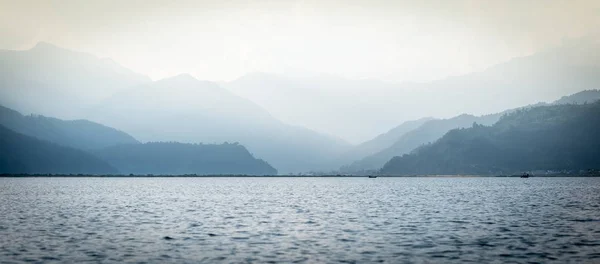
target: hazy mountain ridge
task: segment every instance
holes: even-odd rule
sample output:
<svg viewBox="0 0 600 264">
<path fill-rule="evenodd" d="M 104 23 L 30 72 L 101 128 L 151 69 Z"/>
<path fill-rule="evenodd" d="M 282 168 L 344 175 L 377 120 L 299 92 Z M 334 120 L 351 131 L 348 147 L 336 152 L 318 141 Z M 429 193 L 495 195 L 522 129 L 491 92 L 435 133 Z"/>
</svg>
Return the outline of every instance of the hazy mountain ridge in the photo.
<svg viewBox="0 0 600 264">
<path fill-rule="evenodd" d="M 593 103 L 596 101 L 600 100 L 600 90 L 594 89 L 596 90 L 586 90 L 572 95 L 564 96 L 557 100 L 552 103 L 553 104 L 578 104 Z"/>
<path fill-rule="evenodd" d="M 251 73 L 225 84 L 223 86 L 238 95 L 254 102 L 267 110 L 277 118 L 285 122 L 301 125 L 305 127 L 318 129 L 320 131 L 339 136 L 348 141 L 347 134 L 352 134 L 352 141 L 364 141 L 362 139 L 389 129 L 389 123 L 398 119 L 383 115 L 391 110 L 383 99 L 401 106 L 400 97 L 392 96 L 386 97 L 385 94 L 394 90 L 398 85 L 374 80 L 351 80 L 329 75 L 319 75 L 308 77 L 292 77 L 278 74 L 260 73 Z"/>
<path fill-rule="evenodd" d="M 264 161 L 254 158 L 242 145 L 234 144 L 206 145 L 202 144 L 164 143 L 151 143 L 141 144 L 128 134 L 106 126 L 85 120 L 68 121 L 42 116 L 24 116 L 11 109 L 0 107 L 0 125 L 9 127 L 25 135 L 13 136 L 16 132 L 5 128 L 8 142 L 2 142 L 0 147 L 7 155 L 1 161 L 0 173 L 38 173 L 127 174 L 131 173 L 140 174 L 226 174 L 271 175 L 277 174 L 277 170 Z M 107 165 L 110 169 L 103 170 L 90 165 L 95 159 L 98 164 Z M 18 147 L 24 150 L 11 156 Z M 83 156 L 80 158 L 72 158 L 75 154 Z M 30 157 L 22 153 L 31 153 Z M 90 154 L 81 150 L 88 150 Z"/>
<path fill-rule="evenodd" d="M 40 115 L 31 115 L 25 116 L 14 110 L 0 106 L 0 125 L 19 133 L 61 145 L 85 150 L 101 148 L 121 144 L 132 144 L 139 143 L 136 139 L 126 133 L 104 125 L 85 120 L 72 120 L 68 121 Z"/>
<path fill-rule="evenodd" d="M 410 154 L 395 157 L 385 164 L 381 170 L 381 174 L 398 175 L 429 174 L 512 174 L 535 170 L 547 170 L 560 171 L 565 170 L 576 171 L 600 168 L 600 141 L 596 133 L 600 130 L 600 101 L 592 104 L 572 104 L 534 107 L 518 110 L 504 116 L 491 127 L 475 124 L 470 128 L 452 130 L 434 143 L 421 147 Z"/>
<path fill-rule="evenodd" d="M 116 92 L 129 86 L 147 83 L 151 81 L 148 77 L 136 73 L 117 64 L 113 61 L 105 59 L 100 59 L 90 54 L 63 49 L 48 43 L 40 42 L 31 49 L 22 51 L 6 50 L 0 51 L 0 104 L 24 113 L 43 113 L 47 115 L 70 119 L 77 118 L 83 118 L 82 113 L 85 109 Z"/>
<path fill-rule="evenodd" d="M 245 147 L 236 143 L 212 144 L 186 144 L 174 142 L 151 142 L 153 143 L 119 145 L 95 151 L 94 153 L 125 174 L 152 174 L 175 175 L 191 174 L 204 175 L 277 175 L 277 170 L 264 161 L 253 157 Z"/>
<path fill-rule="evenodd" d="M 252 102 L 232 94 L 215 83 L 197 80 L 189 75 L 184 74 L 154 82 L 144 76 L 136 74 L 107 59 L 99 59 L 89 54 L 62 49 L 50 44 L 40 43 L 30 50 L 18 51 L 0 51 L 0 59 L 4 62 L 0 68 L 0 104 L 25 113 L 40 113 L 61 118 L 93 120 L 124 131 L 143 141 L 167 141 L 174 140 L 186 143 L 206 142 L 204 143 L 240 142 L 256 155 L 269 161 L 282 172 L 298 172 L 322 168 L 332 168 L 327 160 L 347 150 L 349 144 L 335 137 L 317 133 L 309 129 L 287 125 L 272 117 L 269 113 Z"/>
<path fill-rule="evenodd" d="M 51 116 L 75 116 L 98 121 L 128 132 L 143 141 L 163 141 L 174 140 L 185 143 L 198 143 L 240 142 L 253 154 L 268 161 L 282 173 L 333 170 L 350 160 L 372 155 L 343 168 L 345 172 L 380 168 L 391 157 L 409 152 L 420 145 L 435 141 L 452 128 L 469 126 L 473 122 L 491 125 L 499 116 L 493 115 L 485 117 L 465 116 L 455 120 L 460 124 L 434 125 L 441 121 L 431 120 L 430 130 L 414 131 L 419 128 L 398 131 L 392 130 L 373 141 L 368 141 L 353 149 L 351 145 L 338 138 L 281 122 L 265 109 L 274 112 L 271 106 L 296 108 L 299 112 L 276 112 L 276 116 L 292 117 L 297 114 L 317 122 L 312 125 L 305 122 L 297 123 L 323 131 L 339 131 L 359 137 L 389 128 L 395 122 L 421 116 L 440 116 L 432 113 L 450 113 L 484 106 L 488 109 L 500 109 L 508 100 L 511 105 L 530 97 L 547 97 L 553 94 L 565 95 L 566 91 L 596 88 L 600 80 L 599 56 L 584 56 L 599 45 L 593 42 L 563 47 L 512 60 L 480 72 L 427 83 L 394 84 L 375 80 L 349 80 L 328 75 L 317 75 L 309 77 L 290 77 L 266 74 L 252 75 L 224 84 L 232 93 L 213 82 L 201 81 L 185 74 L 153 82 L 120 66 L 112 61 L 42 43 L 28 51 L 0 51 L 0 57 L 16 67 L 0 67 L 0 102 L 21 111 L 47 114 Z M 258 104 L 236 94 L 255 93 Z M 509 101 L 516 93 L 525 97 Z M 396 144 L 385 148 L 391 139 L 397 140 Z M 88 90 L 101 91 L 87 96 Z M 22 109 L 40 109 L 35 111 Z"/>
<path fill-rule="evenodd" d="M 10 173 L 15 174 L 24 173 L 33 174 L 37 173 L 66 174 L 110 174 L 117 173 L 117 170 L 104 161 L 84 151 L 59 145 L 24 135 L 13 131 L 1 125 L 0 126 L 0 173 Z"/>
<path fill-rule="evenodd" d="M 189 75 L 184 74 L 131 88 L 116 94 L 99 105 L 89 114 L 93 119 L 127 131 L 142 141 L 162 141 L 173 140 L 186 143 L 202 142 L 206 143 L 239 142 L 256 156 L 266 160 L 282 173 L 306 171 L 312 169 L 332 169 L 328 160 L 349 149 L 349 144 L 330 136 L 320 134 L 308 129 L 288 125 L 272 117 L 267 111 L 250 101 L 235 95 L 213 82 L 200 81 Z"/>
<path fill-rule="evenodd" d="M 341 166 L 374 154 L 388 148 L 401 138 L 405 134 L 419 127 L 423 124 L 434 119 L 432 118 L 422 118 L 420 119 L 411 121 L 407 121 L 372 139 L 355 146 L 347 152 L 336 158 L 337 163 Z"/>
<path fill-rule="evenodd" d="M 449 118 L 465 113 L 476 115 L 483 115 L 518 107 L 539 101 L 549 101 L 564 95 L 590 89 L 597 89 L 600 82 L 600 42 L 594 39 L 585 39 L 566 43 L 561 46 L 511 60 L 488 68 L 482 71 L 425 83 L 393 83 L 370 80 L 349 80 L 330 76 L 298 77 L 290 77 L 274 74 L 250 74 L 225 84 L 226 88 L 257 103 L 282 120 L 337 135 L 348 140 L 356 142 L 364 141 L 388 129 L 390 124 L 430 116 Z"/>
<path fill-rule="evenodd" d="M 151 143 L 141 144 L 128 134 L 106 126 L 85 120 L 68 121 L 42 116 L 24 116 L 11 109 L 0 107 L 0 124 L 4 141 L 0 142 L 0 148 L 5 155 L 0 155 L 0 173 L 41 173 L 64 174 L 174 174 L 196 174 L 200 175 L 215 174 L 274 175 L 278 172 L 266 162 L 255 158 L 242 146 L 236 143 L 215 145 L 172 143 Z M 20 132 L 14 132 L 12 128 Z"/>
<path fill-rule="evenodd" d="M 367 156 L 339 169 L 345 173 L 359 173 L 365 171 L 372 171 L 380 168 L 393 157 L 407 153 L 420 146 L 436 140 L 443 136 L 447 132 L 452 129 L 463 127 L 467 127 L 471 125 L 475 122 L 481 124 L 485 124 L 490 125 L 496 122 L 500 118 L 502 114 L 495 114 L 478 117 L 478 116 L 465 114 L 449 119 L 435 119 L 426 122 L 419 127 L 405 133 L 395 142 L 391 146 L 380 151 L 372 155 Z"/>
<path fill-rule="evenodd" d="M 386 148 L 379 152 L 356 161 L 349 165 L 343 166 L 340 170 L 345 173 L 358 173 L 376 170 L 380 168 L 388 161 L 395 156 L 400 156 L 408 153 L 422 145 L 434 142 L 440 138 L 449 131 L 453 129 L 470 127 L 474 123 L 488 126 L 493 124 L 500 119 L 503 115 L 519 110 L 539 106 L 565 104 L 583 104 L 587 102 L 592 102 L 600 100 L 600 90 L 586 90 L 563 97 L 549 104 L 543 102 L 515 109 L 511 109 L 498 113 L 478 117 L 465 114 L 449 119 L 442 119 L 430 120 L 417 128 L 404 134 L 395 142 L 390 147 Z"/>
</svg>

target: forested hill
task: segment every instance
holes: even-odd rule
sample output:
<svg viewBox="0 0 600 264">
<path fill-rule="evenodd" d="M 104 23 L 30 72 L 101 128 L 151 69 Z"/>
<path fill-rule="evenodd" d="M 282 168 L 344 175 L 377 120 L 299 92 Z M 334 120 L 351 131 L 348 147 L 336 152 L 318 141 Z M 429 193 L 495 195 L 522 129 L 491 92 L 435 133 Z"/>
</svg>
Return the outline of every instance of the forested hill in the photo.
<svg viewBox="0 0 600 264">
<path fill-rule="evenodd" d="M 491 114 L 482 116 L 475 116 L 465 114 L 447 119 L 441 119 L 429 120 L 415 129 L 406 132 L 397 138 L 395 142 L 389 146 L 374 154 L 367 156 L 341 168 L 341 171 L 347 173 L 359 173 L 362 171 L 367 171 L 379 169 L 388 161 L 395 156 L 399 156 L 410 153 L 411 151 L 420 146 L 435 141 L 452 129 L 463 128 L 469 127 L 474 122 L 485 125 L 492 125 L 500 119 L 504 114 L 513 112 L 521 108 L 506 110 L 500 113 Z M 543 102 L 522 107 L 523 108 L 529 108 L 539 106 L 543 106 L 565 104 L 577 104 L 592 103 L 600 99 L 600 90 L 585 90 L 580 92 L 563 97 L 549 104 Z"/>
<path fill-rule="evenodd" d="M 483 174 L 490 175 L 511 174 L 537 170 L 563 170 L 576 171 L 600 168 L 600 138 L 598 134 L 600 130 L 600 101 L 592 104 L 543 106 L 519 110 L 504 116 L 493 126 L 486 126 L 475 124 L 469 128 L 451 130 L 440 139 L 431 144 L 420 147 L 411 153 L 399 157 L 395 157 L 385 164 L 379 173 L 387 175 L 444 174 Z"/>
<path fill-rule="evenodd" d="M 155 143 L 135 144 L 120 145 L 106 148 L 93 152 L 118 169 L 122 174 L 160 174 L 181 175 L 186 174 L 209 175 L 276 175 L 278 171 L 264 161 L 253 157 L 245 147 L 236 143 L 212 144 L 187 144 L 170 142 L 166 143 L 159 142 Z"/>
<path fill-rule="evenodd" d="M 113 174 L 118 172 L 107 163 L 86 152 L 76 149 L 62 146 L 18 133 L 0 125 L 0 173 L 8 173 L 15 174 L 24 173 L 31 174 L 40 173 L 63 174 Z"/>
<path fill-rule="evenodd" d="M 363 158 L 347 166 L 342 167 L 340 171 L 353 173 L 365 170 L 375 170 L 380 168 L 388 161 L 395 156 L 409 153 L 416 148 L 424 144 L 435 141 L 441 137 L 451 129 L 468 127 L 474 122 L 490 125 L 494 123 L 500 118 L 501 114 L 494 114 L 482 116 L 476 116 L 465 114 L 448 119 L 436 119 L 428 121 L 415 129 L 407 132 L 397 139 L 391 146 L 380 151 L 372 155 Z"/>
<path fill-rule="evenodd" d="M 600 100 L 600 90 L 596 89 L 592 89 L 594 90 L 586 90 L 573 94 L 567 96 L 563 96 L 563 97 L 553 102 L 552 104 L 577 104 L 592 103 L 596 101 Z"/>
<path fill-rule="evenodd" d="M 126 133 L 113 128 L 86 120 L 73 120 L 69 121 L 40 115 L 24 115 L 14 110 L 0 106 L 0 125 L 19 133 L 65 146 L 87 150 L 107 147 L 120 144 L 130 144 L 139 143 L 136 139 Z"/>
</svg>

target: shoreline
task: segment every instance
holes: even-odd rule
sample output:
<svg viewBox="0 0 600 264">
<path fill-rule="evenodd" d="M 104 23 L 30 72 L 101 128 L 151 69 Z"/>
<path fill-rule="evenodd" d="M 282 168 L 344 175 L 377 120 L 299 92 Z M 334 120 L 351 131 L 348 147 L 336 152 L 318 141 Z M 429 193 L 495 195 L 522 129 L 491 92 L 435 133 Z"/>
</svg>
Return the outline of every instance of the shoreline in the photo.
<svg viewBox="0 0 600 264">
<path fill-rule="evenodd" d="M 369 175 L 104 175 L 82 174 L 0 174 L 0 178 L 368 178 Z M 520 175 L 396 175 L 374 175 L 378 178 L 520 178 Z M 529 178 L 538 178 L 579 177 L 600 177 L 600 174 L 554 174 L 552 175 L 533 175 Z"/>
</svg>

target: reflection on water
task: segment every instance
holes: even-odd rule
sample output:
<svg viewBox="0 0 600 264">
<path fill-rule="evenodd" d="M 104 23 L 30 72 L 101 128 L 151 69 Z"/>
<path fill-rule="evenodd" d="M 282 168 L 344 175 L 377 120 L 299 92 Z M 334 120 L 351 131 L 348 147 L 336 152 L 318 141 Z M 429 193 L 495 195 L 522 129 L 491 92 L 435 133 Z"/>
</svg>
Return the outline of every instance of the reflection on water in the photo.
<svg viewBox="0 0 600 264">
<path fill-rule="evenodd" d="M 59 261 L 69 262 L 92 261 L 118 262 L 122 261 L 195 263 L 202 262 L 433 262 L 488 262 L 494 260 L 501 262 L 600 262 L 600 178 L 384 178 L 370 179 L 366 178 L 4 178 L 0 179 L 0 258 L 4 261 Z"/>
</svg>

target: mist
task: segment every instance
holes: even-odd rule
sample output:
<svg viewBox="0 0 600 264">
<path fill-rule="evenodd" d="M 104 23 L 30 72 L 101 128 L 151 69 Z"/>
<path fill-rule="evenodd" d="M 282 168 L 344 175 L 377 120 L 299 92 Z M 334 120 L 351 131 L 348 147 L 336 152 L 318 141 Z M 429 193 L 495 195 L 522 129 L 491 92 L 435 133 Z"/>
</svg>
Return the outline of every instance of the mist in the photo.
<svg viewBox="0 0 600 264">
<path fill-rule="evenodd" d="M 417 114 L 406 114 L 406 109 L 395 111 L 389 108 L 408 102 L 398 99 L 406 96 L 402 89 L 421 90 L 419 85 L 405 85 L 406 82 L 427 82 L 482 71 L 494 65 L 519 57 L 531 55 L 591 36 L 597 36 L 600 20 L 597 14 L 600 6 L 596 1 L 456 1 L 440 4 L 434 1 L 310 1 L 258 1 L 250 3 L 239 1 L 168 1 L 104 1 L 92 2 L 70 1 L 7 1 L 1 3 L 0 20 L 0 48 L 25 50 L 42 41 L 73 50 L 90 53 L 101 58 L 110 58 L 124 67 L 157 80 L 187 73 L 201 80 L 229 83 L 256 73 L 269 73 L 291 79 L 295 90 L 314 89 L 314 101 L 325 101 L 333 107 L 324 109 L 308 107 L 305 102 L 290 105 L 288 98 L 273 98 L 265 95 L 271 87 L 242 88 L 239 94 L 257 101 L 280 120 L 340 137 L 352 143 L 360 143 L 393 127 L 390 123 L 428 116 L 447 117 L 462 113 L 484 114 L 534 101 L 530 98 L 513 95 L 510 102 L 485 109 L 464 107 L 450 110 L 438 104 L 429 104 Z M 332 116 L 310 113 L 316 109 L 330 112 Z M 346 113 L 363 126 L 351 126 Z M 360 114 L 342 105 L 350 101 L 353 108 L 361 109 Z M 542 99 L 551 100 L 559 94 L 553 94 Z M 272 104 L 287 104 L 286 108 Z"/>
<path fill-rule="evenodd" d="M 595 1 L 474 1 L 463 0 L 444 3 L 436 1 L 298 1 L 163 1 L 6 1 L 2 3 L 0 30 L 3 36 L 0 48 L 11 49 L 26 49 L 41 41 L 49 42 L 65 48 L 92 53 L 98 56 L 111 58 L 128 68 L 147 75 L 156 80 L 188 72 L 199 79 L 214 81 L 230 81 L 251 72 L 298 73 L 306 72 L 331 74 L 353 79 L 372 78 L 399 81 L 428 81 L 484 69 L 514 57 L 523 56 L 558 45 L 565 39 L 597 34 L 600 21 L 597 14 L 600 5 Z"/>
<path fill-rule="evenodd" d="M 115 263 L 467 263 L 598 263 L 600 248 L 600 49 L 600 0 L 587 0 L 169 0 L 0 0 L 0 216 L 0 262 Z"/>
<path fill-rule="evenodd" d="M 228 2 L 212 1 L 138 2 L 24 1 L 2 3 L 0 24 L 2 69 L 0 104 L 24 114 L 36 114 L 63 119 L 85 119 L 123 131 L 142 142 L 171 141 L 197 143 L 239 142 L 253 154 L 270 162 L 281 172 L 330 171 L 383 151 L 402 135 L 393 133 L 406 122 L 435 119 L 450 119 L 462 115 L 485 116 L 543 102 L 552 102 L 564 96 L 598 88 L 600 64 L 598 3 L 594 1 L 454 1 L 450 3 L 398 1 L 284 1 Z M 389 141 L 372 145 L 381 136 Z M 370 149 L 366 154 L 357 149 Z"/>
</svg>

